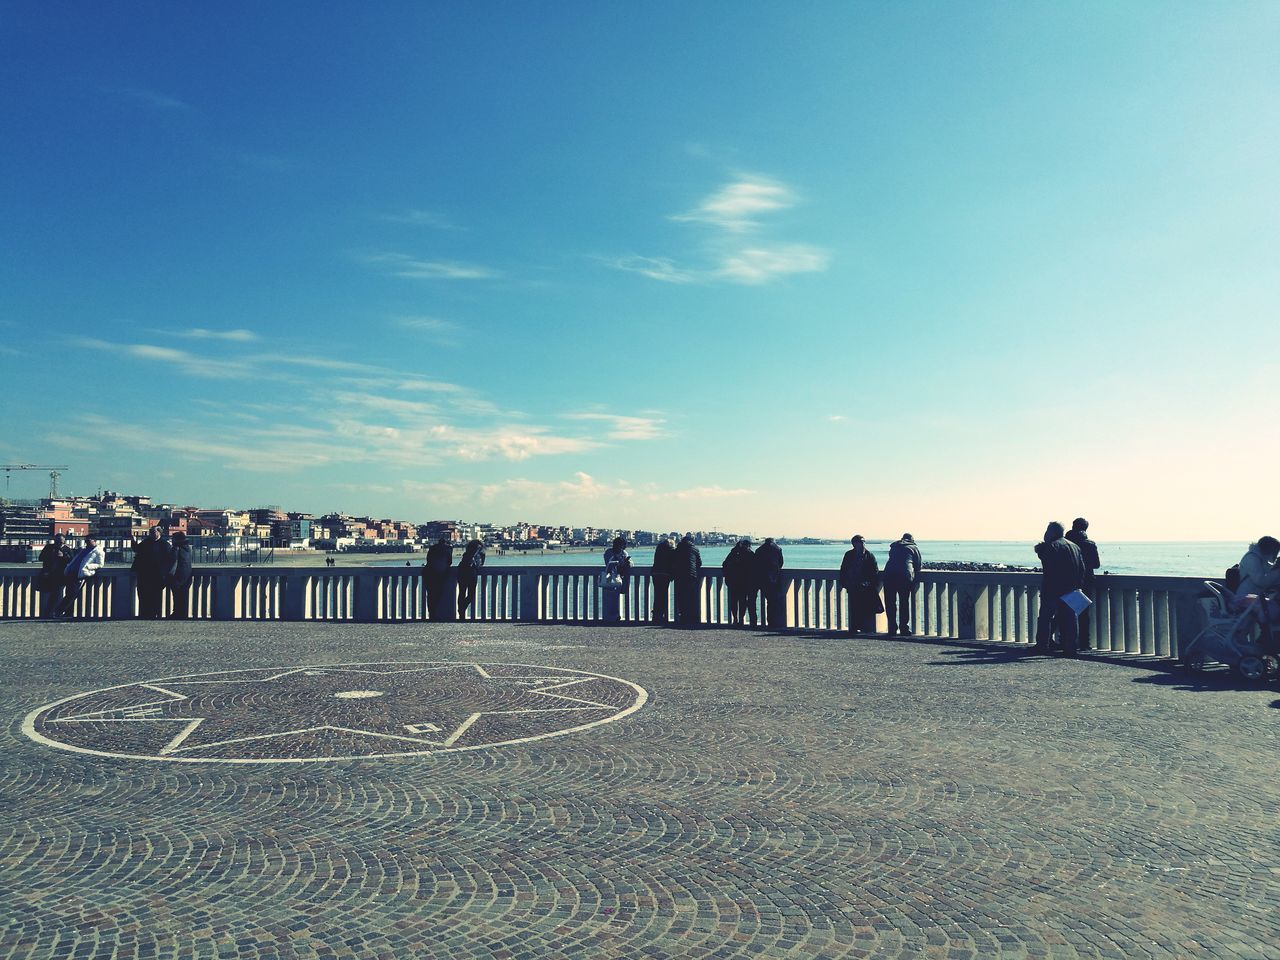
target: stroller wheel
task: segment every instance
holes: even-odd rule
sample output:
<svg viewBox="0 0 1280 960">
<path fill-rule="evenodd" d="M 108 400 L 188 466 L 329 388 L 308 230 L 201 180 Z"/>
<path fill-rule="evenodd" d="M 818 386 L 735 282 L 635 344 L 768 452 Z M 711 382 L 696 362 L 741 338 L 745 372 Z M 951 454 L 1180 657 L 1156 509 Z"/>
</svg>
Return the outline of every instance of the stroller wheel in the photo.
<svg viewBox="0 0 1280 960">
<path fill-rule="evenodd" d="M 1193 672 L 1202 672 L 1206 669 L 1207 661 L 1206 655 L 1200 651 L 1196 651 L 1183 658 L 1183 663 L 1186 668 Z"/>
<path fill-rule="evenodd" d="M 1236 670 L 1243 679 L 1251 682 L 1260 680 L 1265 676 L 1266 670 L 1265 662 L 1262 657 L 1249 655 L 1241 658 L 1236 666 Z"/>
</svg>

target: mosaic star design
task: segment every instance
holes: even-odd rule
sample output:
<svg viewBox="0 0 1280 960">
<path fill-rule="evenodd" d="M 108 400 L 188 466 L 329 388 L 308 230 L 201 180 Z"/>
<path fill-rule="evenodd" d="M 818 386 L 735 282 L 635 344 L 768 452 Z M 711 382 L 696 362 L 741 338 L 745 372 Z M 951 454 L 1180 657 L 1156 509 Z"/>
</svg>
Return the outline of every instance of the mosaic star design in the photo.
<svg viewBox="0 0 1280 960">
<path fill-rule="evenodd" d="M 552 736 L 608 722 L 639 708 L 648 694 L 630 682 L 571 670 L 504 664 L 466 663 L 387 663 L 311 666 L 187 676 L 130 684 L 85 694 L 42 708 L 27 719 L 28 734 L 50 745 L 89 753 L 182 761 L 257 762 L 318 760 L 427 753 L 477 748 Z"/>
</svg>

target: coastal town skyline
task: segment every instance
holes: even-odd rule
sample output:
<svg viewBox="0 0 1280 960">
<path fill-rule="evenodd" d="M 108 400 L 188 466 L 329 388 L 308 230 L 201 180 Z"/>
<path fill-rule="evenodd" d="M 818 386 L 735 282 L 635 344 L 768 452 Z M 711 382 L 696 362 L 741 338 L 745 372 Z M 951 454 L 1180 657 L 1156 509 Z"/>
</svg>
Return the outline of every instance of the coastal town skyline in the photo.
<svg viewBox="0 0 1280 960">
<path fill-rule="evenodd" d="M 0 362 L 6 374 L 3 462 L 66 464 L 65 491 L 144 490 L 169 503 L 265 505 L 383 517 L 450 516 L 656 530 L 742 530 L 796 537 L 917 536 L 935 539 L 1022 539 L 1081 514 L 1116 540 L 1252 540 L 1272 530 L 1241 486 L 1280 469 L 1266 404 L 1280 366 L 1250 345 L 1272 341 L 1279 299 L 1280 131 L 1268 123 L 1280 79 L 1272 47 L 1280 8 L 1112 5 L 746 4 L 724 11 L 686 5 L 524 7 L 428 4 L 325 11 L 306 5 L 13 5 L 0 34 L 0 122 L 10 134 L 0 146 Z M 41 497 L 43 478 L 14 475 L 11 496 Z"/>
</svg>

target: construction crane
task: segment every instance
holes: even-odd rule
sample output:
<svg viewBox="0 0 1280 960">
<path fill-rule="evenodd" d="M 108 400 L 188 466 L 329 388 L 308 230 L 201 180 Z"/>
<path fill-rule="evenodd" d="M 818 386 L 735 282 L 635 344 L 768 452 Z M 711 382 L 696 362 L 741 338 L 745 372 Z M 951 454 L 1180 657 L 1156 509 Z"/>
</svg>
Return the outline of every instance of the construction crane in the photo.
<svg viewBox="0 0 1280 960">
<path fill-rule="evenodd" d="M 6 464 L 5 464 L 0 464 L 0 469 L 4 470 L 6 482 L 5 487 L 8 492 L 12 471 L 48 470 L 50 479 L 49 498 L 54 499 L 58 497 L 58 482 L 61 477 L 61 471 L 69 469 L 67 465 Z"/>
</svg>

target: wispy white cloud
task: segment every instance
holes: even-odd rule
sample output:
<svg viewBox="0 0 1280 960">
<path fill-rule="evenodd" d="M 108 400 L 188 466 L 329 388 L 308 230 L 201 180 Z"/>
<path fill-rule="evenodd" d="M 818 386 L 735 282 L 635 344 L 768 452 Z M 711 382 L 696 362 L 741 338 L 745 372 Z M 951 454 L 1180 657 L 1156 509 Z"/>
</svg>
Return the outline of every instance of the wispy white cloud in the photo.
<svg viewBox="0 0 1280 960">
<path fill-rule="evenodd" d="M 669 496 L 679 500 L 704 500 L 719 499 L 751 495 L 756 491 L 740 488 L 725 488 L 718 486 L 703 486 L 672 492 Z"/>
<path fill-rule="evenodd" d="M 847 416 L 840 414 L 832 414 L 827 417 L 828 422 L 842 422 L 847 420 Z"/>
<path fill-rule="evenodd" d="M 580 421 L 590 421 L 606 423 L 610 426 L 605 435 L 608 439 L 629 440 L 649 440 L 661 438 L 666 435 L 663 427 L 666 421 L 656 417 L 630 416 L 591 412 L 565 414 L 565 418 Z"/>
<path fill-rule="evenodd" d="M 442 381 L 426 379 L 408 379 L 395 384 L 396 388 L 403 391 L 445 393 L 454 394 L 466 392 L 466 388 L 456 384 Z"/>
<path fill-rule="evenodd" d="M 753 285 L 764 284 L 788 274 L 825 271 L 829 263 L 829 255 L 821 249 L 803 245 L 790 245 L 773 248 L 759 247 L 739 250 L 724 256 L 715 276 L 740 284 Z"/>
<path fill-rule="evenodd" d="M 404 278 L 415 279 L 472 280 L 496 278 L 499 272 L 482 265 L 454 261 L 418 259 L 402 253 L 388 252 L 365 256 L 365 262 L 384 267 L 391 275 Z"/>
<path fill-rule="evenodd" d="M 761 215 L 792 207 L 795 202 L 794 193 L 789 187 L 772 179 L 748 175 L 727 183 L 689 212 L 671 216 L 672 220 L 707 223 L 731 232 L 744 232 L 758 226 Z"/>
<path fill-rule="evenodd" d="M 674 221 L 706 224 L 714 230 L 694 258 L 702 262 L 697 266 L 682 264 L 672 257 L 631 255 L 604 260 L 613 268 L 669 283 L 733 283 L 747 285 L 763 285 L 791 274 L 818 272 L 827 269 L 831 257 L 827 251 L 813 245 L 757 241 L 745 247 L 742 234 L 761 230 L 765 216 L 794 207 L 797 201 L 795 190 L 780 181 L 757 175 L 739 175 L 705 198 L 693 210 L 668 217 Z"/>
<path fill-rule="evenodd" d="M 237 360 L 223 360 L 206 357 L 186 351 L 152 344 L 118 344 L 92 338 L 72 338 L 69 342 L 74 346 L 92 350 L 126 356 L 142 360 L 159 362 L 192 376 L 215 379 L 243 379 L 253 375 L 250 365 Z"/>
<path fill-rule="evenodd" d="M 423 335 L 432 341 L 441 345 L 452 346 L 456 345 L 461 328 L 459 324 L 442 318 L 430 316 L 402 316 L 394 319 L 394 323 L 399 327 Z"/>
<path fill-rule="evenodd" d="M 623 271 L 636 273 L 657 280 L 673 283 L 688 283 L 697 279 L 696 274 L 689 270 L 678 267 L 670 258 L 634 256 L 613 258 L 606 261 L 615 268 Z"/>
<path fill-rule="evenodd" d="M 163 330 L 157 332 L 164 333 L 176 337 L 205 340 L 217 340 L 235 342 L 250 342 L 255 341 L 259 338 L 254 332 L 247 329 L 215 330 L 197 327 L 186 330 L 175 331 Z"/>
<path fill-rule="evenodd" d="M 709 486 L 672 491 L 660 490 L 652 487 L 636 488 L 624 479 L 613 481 L 599 479 L 583 471 L 576 471 L 568 480 L 536 480 L 525 478 L 511 478 L 487 484 L 461 480 L 405 481 L 403 487 L 406 494 L 442 503 L 480 505 L 500 504 L 510 511 L 525 511 L 563 505 L 579 508 L 592 502 L 608 502 L 613 510 L 622 501 L 661 503 L 676 500 L 690 502 L 748 496 L 756 491 Z"/>
<path fill-rule="evenodd" d="M 410 209 L 402 212 L 383 214 L 379 216 L 380 220 L 387 222 L 410 225 L 423 226 L 444 230 L 456 230 L 461 229 L 446 217 L 436 212 L 422 209 Z"/>
<path fill-rule="evenodd" d="M 103 87 L 105 92 L 126 98 L 156 109 L 165 110 L 185 110 L 190 108 L 189 104 L 182 100 L 168 94 L 149 88 L 134 86 Z"/>
</svg>

